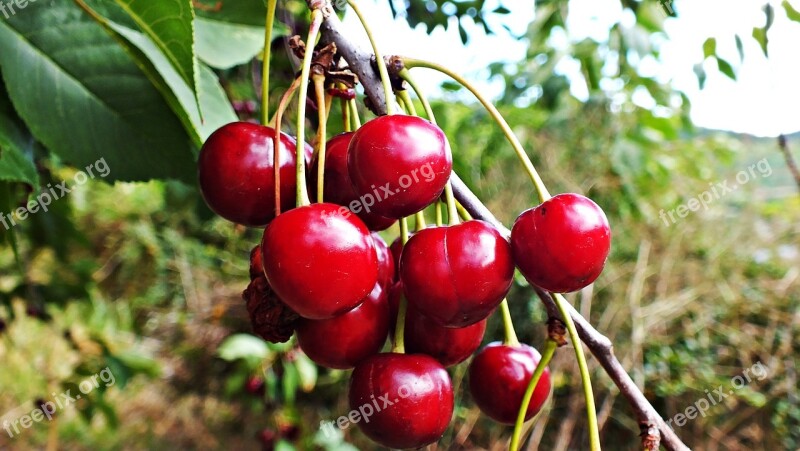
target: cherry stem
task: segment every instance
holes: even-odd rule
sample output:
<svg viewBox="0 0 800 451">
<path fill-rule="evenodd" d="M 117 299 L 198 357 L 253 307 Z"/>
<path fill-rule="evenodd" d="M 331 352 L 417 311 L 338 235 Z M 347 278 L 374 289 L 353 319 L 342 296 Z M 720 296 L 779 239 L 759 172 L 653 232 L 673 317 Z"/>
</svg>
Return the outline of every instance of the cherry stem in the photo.
<svg viewBox="0 0 800 451">
<path fill-rule="evenodd" d="M 459 224 L 459 220 L 458 213 L 454 196 L 451 182 L 449 180 L 445 186 L 445 195 L 447 204 L 448 218 L 448 225 L 453 226 Z"/>
<path fill-rule="evenodd" d="M 468 221 L 473 219 L 469 212 L 466 209 L 460 202 L 456 202 L 456 206 L 458 210 L 458 212 L 463 221 Z"/>
<path fill-rule="evenodd" d="M 422 67 L 438 71 L 447 75 L 472 92 L 501 128 L 504 134 L 517 154 L 522 164 L 534 185 L 538 195 L 540 202 L 544 202 L 551 197 L 545 185 L 518 139 L 513 132 L 507 122 L 492 103 L 487 100 L 478 90 L 465 79 L 456 73 L 436 63 L 404 57 L 403 60 L 406 68 Z"/>
<path fill-rule="evenodd" d="M 504 339 L 504 344 L 510 346 L 515 347 L 521 345 L 517 337 L 513 324 L 512 318 L 508 304 L 508 300 L 504 298 L 500 305 L 501 314 L 502 316 L 505 336 Z"/>
<path fill-rule="evenodd" d="M 515 451 L 519 448 L 519 444 L 527 410 L 534 391 L 541 377 L 552 358 L 558 346 L 557 342 L 548 338 L 540 360 L 536 367 L 531 379 L 524 394 L 509 447 L 509 450 Z"/>
<path fill-rule="evenodd" d="M 407 301 L 404 294 L 401 293 L 399 301 L 398 312 L 396 320 L 394 338 L 394 345 L 391 352 L 398 353 L 405 353 L 404 336 L 405 323 L 407 308 Z M 409 234 L 407 218 L 403 217 L 400 221 L 401 239 L 404 246 L 408 242 Z"/>
<path fill-rule="evenodd" d="M 314 9 L 311 13 L 311 22 L 308 35 L 306 42 L 306 47 L 301 70 L 298 105 L 296 151 L 296 177 L 297 195 L 296 204 L 298 207 L 310 204 L 306 184 L 302 182 L 306 180 L 305 171 L 305 153 L 304 149 L 305 143 L 306 102 L 308 90 L 308 82 L 310 69 L 315 45 L 323 19 L 322 11 L 318 9 Z"/>
<path fill-rule="evenodd" d="M 415 231 L 418 232 L 426 228 L 427 226 L 425 219 L 424 214 L 422 211 L 415 213 Z"/>
<path fill-rule="evenodd" d="M 360 117 L 358 110 L 357 104 L 355 98 L 351 98 L 348 102 L 350 109 L 351 115 L 353 122 L 353 129 L 356 130 L 360 128 L 362 123 Z"/>
<path fill-rule="evenodd" d="M 428 118 L 431 122 L 436 123 L 434 115 L 430 104 L 423 92 L 419 86 L 415 81 L 406 67 L 397 72 L 399 76 L 410 85 L 419 99 L 422 104 Z"/>
<path fill-rule="evenodd" d="M 350 108 L 347 100 L 343 98 L 340 101 L 342 113 L 343 123 L 344 132 L 348 132 L 352 131 L 352 125 L 350 115 Z"/>
<path fill-rule="evenodd" d="M 398 98 L 402 101 L 406 108 L 409 114 L 414 116 L 418 116 L 416 109 L 411 98 L 409 94 L 406 90 L 401 90 L 397 92 Z"/>
<path fill-rule="evenodd" d="M 329 107 L 326 103 L 324 82 L 326 77 L 322 74 L 316 74 L 311 77 L 315 87 L 315 92 L 317 99 L 319 125 L 317 135 L 317 203 L 323 203 L 324 193 L 324 182 L 326 153 L 327 118 L 328 118 L 327 112 Z"/>
<path fill-rule="evenodd" d="M 435 207 L 436 225 L 440 227 L 443 225 L 443 219 L 442 202 L 437 200 Z"/>
<path fill-rule="evenodd" d="M 272 36 L 277 0 L 267 0 L 267 10 L 265 24 L 265 28 L 264 47 L 262 57 L 262 124 L 267 125 L 269 116 L 269 89 L 270 71 L 271 49 Z"/>
<path fill-rule="evenodd" d="M 386 100 L 386 106 L 387 114 L 390 115 L 394 114 L 394 105 L 391 100 L 392 92 L 391 85 L 385 61 L 382 56 L 369 26 L 359 7 L 354 0 L 347 0 L 348 5 L 354 10 L 366 33 L 372 47 L 375 56 L 378 69 Z"/>
<path fill-rule="evenodd" d="M 566 306 L 567 300 L 560 294 L 554 292 L 553 297 L 557 307 L 567 327 L 568 332 L 573 345 L 580 372 L 586 406 L 589 429 L 590 447 L 591 451 L 601 451 L 599 433 L 595 404 L 588 367 L 582 346 L 582 343 L 576 329 L 575 324 Z"/>
<path fill-rule="evenodd" d="M 274 123 L 273 150 L 273 163 L 275 191 L 274 195 L 275 201 L 275 217 L 279 216 L 281 212 L 280 167 L 280 154 L 282 147 L 280 136 L 281 134 L 281 123 L 283 114 L 291 98 L 299 86 L 300 78 L 296 78 L 281 98 L 274 118 L 273 119 Z"/>
</svg>

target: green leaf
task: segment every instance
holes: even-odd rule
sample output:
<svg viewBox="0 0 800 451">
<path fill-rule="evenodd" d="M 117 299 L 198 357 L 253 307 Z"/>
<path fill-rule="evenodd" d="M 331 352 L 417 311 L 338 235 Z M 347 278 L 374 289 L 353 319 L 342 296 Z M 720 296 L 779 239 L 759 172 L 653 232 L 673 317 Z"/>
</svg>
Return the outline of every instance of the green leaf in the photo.
<svg viewBox="0 0 800 451">
<path fill-rule="evenodd" d="M 727 76 L 733 80 L 736 80 L 736 75 L 732 66 L 725 60 L 721 58 L 717 57 L 717 61 L 718 69 Z"/>
<path fill-rule="evenodd" d="M 800 22 L 800 11 L 799 11 L 792 7 L 788 0 L 783 0 L 782 5 L 786 13 L 787 17 L 791 20 L 796 22 Z"/>
<path fill-rule="evenodd" d="M 774 22 L 774 9 L 771 4 L 767 3 L 762 8 L 766 16 L 766 19 L 765 30 L 769 30 Z"/>
<path fill-rule="evenodd" d="M 200 0 L 195 2 L 195 11 L 197 16 L 215 20 L 238 24 L 258 26 L 263 27 L 265 23 L 266 11 L 266 6 L 264 0 L 239 0 L 223 2 L 216 0 Z"/>
<path fill-rule="evenodd" d="M 8 219 L 4 218 L 0 232 L 0 242 L 8 242 L 12 250 L 20 274 L 25 274 L 20 257 L 16 233 L 13 224 L 8 222 Z M 14 201 L 12 183 L 0 180 L 0 214 L 6 215 L 12 211 L 14 207 Z"/>
<path fill-rule="evenodd" d="M 39 177 L 31 158 L 33 139 L 26 127 L 18 117 L 5 91 L 4 86 L 0 84 L 0 181 L 21 182 L 28 184 L 33 189 L 38 189 L 39 183 Z"/>
<path fill-rule="evenodd" d="M 699 88 L 703 90 L 706 79 L 706 73 L 704 69 L 702 64 L 696 64 L 693 66 L 693 70 L 695 74 L 698 79 L 699 87 Z"/>
<path fill-rule="evenodd" d="M 19 114 L 37 139 L 69 163 L 78 166 L 87 166 L 104 157 L 111 171 L 106 181 L 121 180 L 137 181 L 158 178 L 173 178 L 193 183 L 196 177 L 194 160 L 188 138 L 180 123 L 158 91 L 124 51 L 96 24 L 76 6 L 65 2 L 47 3 L 30 3 L 24 12 L 0 23 L 0 64 L 10 97 Z"/>
<path fill-rule="evenodd" d="M 199 106 L 199 100 L 197 92 L 198 80 L 198 74 L 197 62 L 194 49 L 194 32 L 193 28 L 194 12 L 191 0 L 113 0 L 117 5 L 124 10 L 137 25 L 157 46 L 161 50 L 168 61 L 194 93 Z"/>
<path fill-rule="evenodd" d="M 740 59 L 740 61 L 743 61 L 744 56 L 743 43 L 741 38 L 737 33 L 735 36 L 735 41 L 737 49 Z"/>
<path fill-rule="evenodd" d="M 716 54 L 716 38 L 707 38 L 703 44 L 704 58 L 707 58 Z"/>
<path fill-rule="evenodd" d="M 318 374 L 318 367 L 304 354 L 300 354 L 294 362 L 294 364 L 298 370 L 300 387 L 305 392 L 311 392 L 316 385 Z"/>
<path fill-rule="evenodd" d="M 262 50 L 264 41 L 264 32 L 262 27 L 235 24 L 201 18 L 195 20 L 197 39 L 196 45 L 198 57 L 212 67 L 219 69 L 226 69 L 249 62 L 253 58 Z M 288 30 L 284 25 L 273 30 L 273 36 L 277 37 L 288 35 Z"/>
<path fill-rule="evenodd" d="M 768 57 L 768 48 L 767 50 L 768 40 L 766 30 L 765 28 L 754 27 L 752 32 L 752 36 L 759 44 L 765 56 Z"/>
<path fill-rule="evenodd" d="M 256 360 L 260 361 L 268 357 L 271 353 L 263 340 L 252 335 L 244 334 L 236 334 L 230 336 L 223 341 L 218 348 L 217 353 L 223 360 L 232 361 L 239 359 Z"/>
</svg>

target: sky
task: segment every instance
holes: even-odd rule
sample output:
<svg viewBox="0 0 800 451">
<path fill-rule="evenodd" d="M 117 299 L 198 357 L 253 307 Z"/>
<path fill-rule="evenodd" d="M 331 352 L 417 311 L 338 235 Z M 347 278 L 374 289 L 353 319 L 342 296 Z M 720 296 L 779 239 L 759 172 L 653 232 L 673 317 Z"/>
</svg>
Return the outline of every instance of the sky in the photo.
<svg viewBox="0 0 800 451">
<path fill-rule="evenodd" d="M 751 36 L 753 27 L 763 26 L 765 17 L 761 9 L 767 0 L 673 0 L 679 17 L 665 19 L 667 37 L 658 43 L 661 51 L 660 61 L 649 61 L 641 70 L 649 71 L 662 81 L 687 94 L 692 104 L 691 117 L 696 126 L 764 136 L 775 136 L 800 131 L 800 59 L 797 46 L 800 41 L 800 23 L 789 21 L 778 0 L 768 0 L 775 9 L 775 21 L 769 32 L 769 59 L 765 58 L 759 46 Z M 512 11 L 509 15 L 491 15 L 490 23 L 498 34 L 486 36 L 481 29 L 467 27 L 471 41 L 464 47 L 455 26 L 446 31 L 439 27 L 429 36 L 421 26 L 412 30 L 403 19 L 393 20 L 386 0 L 360 3 L 374 31 L 383 54 L 401 54 L 439 62 L 465 76 L 490 96 L 499 96 L 503 84 L 488 81 L 488 64 L 499 61 L 519 61 L 524 58 L 528 44 L 526 40 L 517 40 L 500 26 L 508 26 L 515 35 L 522 35 L 534 16 L 534 2 L 529 0 L 486 0 L 489 8 L 501 4 Z M 570 0 L 570 13 L 567 25 L 570 34 L 559 37 L 565 41 L 605 37 L 608 27 L 620 20 L 631 22 L 633 17 L 625 17 L 618 0 Z M 717 37 L 717 53 L 733 65 L 738 78 L 735 82 L 719 72 L 713 59 L 704 61 L 707 77 L 704 89 L 700 91 L 693 66 L 703 60 L 702 43 L 709 37 Z M 431 95 L 435 95 L 438 85 L 447 78 L 426 69 L 415 69 L 414 76 Z M 556 69 L 567 76 L 574 76 L 580 71 L 576 64 L 564 63 Z M 574 83 L 570 92 L 582 100 L 587 94 L 581 83 Z M 734 38 L 738 32 L 744 44 L 744 61 L 740 61 Z M 348 13 L 344 19 L 351 30 L 361 29 L 354 14 Z M 795 9 L 800 9 L 800 0 L 789 0 Z M 646 107 L 649 99 L 643 98 L 634 101 Z M 369 46 L 363 33 L 364 45 Z"/>
</svg>

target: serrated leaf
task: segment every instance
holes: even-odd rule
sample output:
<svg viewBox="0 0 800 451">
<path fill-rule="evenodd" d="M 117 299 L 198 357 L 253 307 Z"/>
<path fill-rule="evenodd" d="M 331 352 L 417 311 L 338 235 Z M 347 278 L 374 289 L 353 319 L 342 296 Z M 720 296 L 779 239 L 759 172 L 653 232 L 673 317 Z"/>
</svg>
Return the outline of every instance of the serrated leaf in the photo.
<svg viewBox="0 0 800 451">
<path fill-rule="evenodd" d="M 263 27 L 237 24 L 198 17 L 195 22 L 196 28 L 196 47 L 198 57 L 212 67 L 219 69 L 226 69 L 249 62 L 263 49 L 264 35 Z M 288 28 L 281 24 L 277 24 L 273 32 L 273 37 L 277 38 L 288 34 Z"/>
<path fill-rule="evenodd" d="M 265 342 L 259 338 L 252 335 L 244 334 L 236 334 L 230 336 L 223 341 L 218 348 L 217 353 L 222 360 L 231 361 L 239 359 L 254 360 L 263 360 L 269 356 L 270 352 Z"/>
<path fill-rule="evenodd" d="M 736 75 L 732 66 L 725 60 L 721 58 L 717 57 L 717 61 L 718 69 L 724 74 L 733 80 L 736 80 Z"/>
<path fill-rule="evenodd" d="M 768 50 L 767 46 L 768 44 L 768 40 L 767 36 L 766 29 L 757 27 L 755 27 L 752 32 L 752 36 L 759 44 L 765 56 L 768 57 Z"/>
<path fill-rule="evenodd" d="M 800 11 L 799 11 L 792 7 L 788 0 L 783 0 L 782 5 L 788 18 L 793 21 L 800 22 Z"/>
<path fill-rule="evenodd" d="M 195 95 L 196 101 L 199 106 L 198 89 L 198 69 L 194 46 L 194 32 L 193 28 L 194 12 L 191 0 L 113 0 L 157 46 L 169 62 Z"/>
<path fill-rule="evenodd" d="M 703 44 L 704 59 L 716 54 L 716 38 L 707 38 Z"/>
<path fill-rule="evenodd" d="M 29 3 L 24 13 L 0 22 L 0 66 L 11 99 L 18 112 L 36 138 L 71 165 L 87 166 L 104 157 L 111 171 L 106 181 L 123 180 L 136 181 L 157 178 L 173 178 L 193 183 L 196 177 L 194 160 L 188 138 L 180 123 L 160 94 L 144 74 L 106 32 L 76 6 L 66 2 L 44 3 Z"/>
</svg>

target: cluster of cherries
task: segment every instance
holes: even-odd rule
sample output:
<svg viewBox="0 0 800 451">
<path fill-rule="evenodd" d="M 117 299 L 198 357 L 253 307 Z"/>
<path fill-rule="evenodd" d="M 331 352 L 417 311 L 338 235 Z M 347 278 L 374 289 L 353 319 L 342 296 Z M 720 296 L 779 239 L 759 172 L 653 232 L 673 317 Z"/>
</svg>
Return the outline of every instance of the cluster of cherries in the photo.
<svg viewBox="0 0 800 451">
<path fill-rule="evenodd" d="M 315 184 L 316 179 L 296 180 L 295 139 L 280 133 L 279 186 L 274 182 L 274 128 L 242 122 L 225 125 L 209 137 L 199 157 L 199 181 L 203 197 L 214 212 L 235 223 L 265 228 L 262 241 L 251 253 L 251 282 L 244 294 L 256 333 L 271 341 L 287 341 L 295 330 L 300 348 L 318 365 L 339 369 L 353 368 L 349 390 L 349 402 L 353 410 L 388 399 L 389 404 L 358 425 L 372 440 L 390 448 L 417 448 L 436 441 L 444 434 L 453 413 L 454 391 L 446 368 L 473 356 L 483 340 L 487 319 L 508 294 L 516 266 L 531 283 L 554 292 L 573 292 L 593 282 L 602 271 L 610 246 L 610 230 L 604 213 L 593 201 L 576 194 L 558 195 L 518 216 L 509 241 L 489 223 L 477 220 L 417 230 L 404 244 L 399 238 L 390 248 L 376 232 L 387 229 L 399 219 L 416 214 L 439 200 L 452 172 L 452 156 L 445 133 L 433 123 L 415 116 L 391 115 L 372 119 L 356 131 L 338 135 L 325 143 L 324 202 L 294 207 L 296 183 Z M 473 399 L 484 413 L 499 422 L 513 424 L 540 355 L 532 346 L 495 342 L 478 351 L 469 366 L 469 384 Z M 531 418 L 542 408 L 552 390 L 549 372 L 545 371 L 536 387 L 525 418 Z M 353 207 L 368 194 L 385 185 L 394 190 L 367 211 Z M 427 165 L 433 174 L 399 189 L 397 180 Z M 381 352 L 389 336 L 405 345 Z M 318 165 L 308 144 L 304 156 L 309 167 Z M 275 189 L 279 189 L 282 213 L 275 215 Z M 393 324 L 400 318 L 406 321 L 395 337 Z"/>
</svg>

